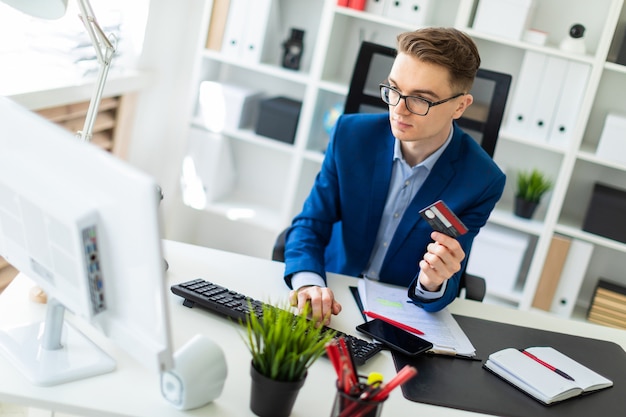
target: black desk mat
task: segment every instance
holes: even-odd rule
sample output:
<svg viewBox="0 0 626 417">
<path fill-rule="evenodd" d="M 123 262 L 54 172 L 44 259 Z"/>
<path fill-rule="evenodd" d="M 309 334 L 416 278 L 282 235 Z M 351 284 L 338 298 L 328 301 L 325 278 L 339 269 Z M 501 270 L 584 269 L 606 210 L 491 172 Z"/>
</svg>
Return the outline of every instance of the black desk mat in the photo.
<svg viewBox="0 0 626 417">
<path fill-rule="evenodd" d="M 472 342 L 481 361 L 472 361 L 443 356 L 421 355 L 415 358 L 392 353 L 397 371 L 407 364 L 416 365 L 419 375 L 402 385 L 403 396 L 412 401 L 506 417 L 541 417 L 545 416 L 590 417 L 626 416 L 626 352 L 616 343 L 506 324 L 458 315 L 453 315 Z M 491 352 L 508 347 L 525 348 L 531 346 L 551 346 L 615 382 L 613 387 L 551 405 L 545 406 L 481 367 Z"/>
</svg>

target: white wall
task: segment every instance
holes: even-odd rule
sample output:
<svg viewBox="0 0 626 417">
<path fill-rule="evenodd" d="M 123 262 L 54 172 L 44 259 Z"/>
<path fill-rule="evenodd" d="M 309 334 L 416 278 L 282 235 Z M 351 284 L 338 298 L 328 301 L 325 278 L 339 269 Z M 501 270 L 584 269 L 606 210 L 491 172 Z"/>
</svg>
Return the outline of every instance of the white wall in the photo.
<svg viewBox="0 0 626 417">
<path fill-rule="evenodd" d="M 165 223 L 165 238 L 177 238 L 171 234 L 184 236 L 187 232 L 175 232 L 176 226 L 170 219 L 176 219 L 180 204 L 179 200 L 178 181 L 182 157 L 185 148 L 191 102 L 189 90 L 191 86 L 189 81 L 193 75 L 204 4 L 203 0 L 168 1 L 164 0 L 151 0 L 143 51 L 138 64 L 139 70 L 147 72 L 153 75 L 152 85 L 139 94 L 128 158 L 130 163 L 144 170 L 155 177 L 161 186 L 165 197 L 162 206 Z"/>
<path fill-rule="evenodd" d="M 223 217 L 188 207 L 182 203 L 179 182 L 182 161 L 187 144 L 187 138 L 194 97 L 193 84 L 197 52 L 200 47 L 202 20 L 204 13 L 204 0 L 187 0 L 181 1 L 151 0 L 144 46 L 138 65 L 140 71 L 151 73 L 154 77 L 153 84 L 139 94 L 128 157 L 129 162 L 155 177 L 163 189 L 162 216 L 164 223 L 164 238 L 171 239 L 269 259 L 275 236 L 249 227 L 244 223 L 235 223 Z"/>
</svg>

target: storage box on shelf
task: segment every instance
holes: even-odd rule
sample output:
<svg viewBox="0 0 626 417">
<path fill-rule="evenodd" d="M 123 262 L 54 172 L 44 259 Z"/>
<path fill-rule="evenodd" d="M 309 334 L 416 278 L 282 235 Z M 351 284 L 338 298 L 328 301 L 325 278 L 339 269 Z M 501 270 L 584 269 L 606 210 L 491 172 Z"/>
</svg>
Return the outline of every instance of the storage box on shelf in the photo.
<svg viewBox="0 0 626 417">
<path fill-rule="evenodd" d="M 205 48 L 207 44 L 206 33 L 214 33 L 219 24 L 204 31 L 198 56 L 198 72 L 192 83 L 191 100 L 197 100 L 197 90 L 202 80 L 228 83 L 250 89 L 262 89 L 268 97 L 283 96 L 303 102 L 292 145 L 259 136 L 247 129 L 224 133 L 230 138 L 237 182 L 219 210 L 226 220 L 229 209 L 254 207 L 268 216 L 247 221 L 254 229 L 278 233 L 299 210 L 319 169 L 328 137 L 325 123 L 334 107 L 344 100 L 360 41 L 368 40 L 394 47 L 397 33 L 423 26 L 455 26 L 466 31 L 477 41 L 481 53 L 482 67 L 512 74 L 513 80 L 505 120 L 494 158 L 502 167 L 509 177 L 504 195 L 490 219 L 490 223 L 527 235 L 531 241 L 532 258 L 512 295 L 519 308 L 530 309 L 555 233 L 592 247 L 593 251 L 624 270 L 624 257 L 604 257 L 606 251 L 626 252 L 626 244 L 583 231 L 583 212 L 590 200 L 593 182 L 608 178 L 610 184 L 626 183 L 626 166 L 602 159 L 595 155 L 605 118 L 610 111 L 626 114 L 626 103 L 621 99 L 626 93 L 626 68 L 606 62 L 610 49 L 616 57 L 622 43 L 626 16 L 622 0 L 547 0 L 495 2 L 491 0 L 447 0 L 426 2 L 429 8 L 425 20 L 406 21 L 389 16 L 390 0 L 367 0 L 364 11 L 338 6 L 336 0 L 273 0 L 264 33 L 260 58 L 255 61 Z M 526 220 L 513 217 L 513 179 L 517 170 L 536 167 L 547 173 L 554 183 L 551 193 L 544 198 L 534 220 Z M 480 16 L 505 3 L 521 7 L 523 13 L 514 16 L 518 24 L 542 34 L 542 43 L 525 37 L 486 30 Z M 523 64 L 527 56 L 538 56 L 560 70 L 555 83 L 545 80 L 545 87 L 532 94 L 524 84 Z M 305 31 L 302 64 L 298 71 L 281 68 L 282 45 L 293 27 Z M 545 111 L 540 135 L 531 134 L 529 130 L 514 131 L 511 127 L 518 101 L 525 98 L 530 117 Z M 584 53 L 560 46 L 574 24 L 584 24 Z M 599 266 L 592 260 L 576 265 L 582 272 L 582 282 L 573 286 L 586 288 L 600 275 Z M 561 309 L 557 314 L 570 315 L 579 287 L 568 293 L 567 313 Z M 211 5 L 215 8 L 225 0 L 207 1 L 206 24 L 211 20 Z M 536 71 L 534 85 L 541 86 L 549 71 Z M 590 297 L 587 290 L 581 294 L 580 304 L 588 304 Z"/>
<path fill-rule="evenodd" d="M 283 142 L 290 143 L 294 143 L 302 102 L 284 97 L 274 97 L 263 100 L 259 103 L 259 117 L 255 127 L 255 132 L 260 135 L 275 139 Z"/>
<path fill-rule="evenodd" d="M 529 23 L 533 13 L 533 0 L 481 0 L 478 4 L 473 26 L 477 30 L 486 33 L 510 39 L 519 40 L 523 37 L 525 32 L 529 27 Z"/>
<path fill-rule="evenodd" d="M 624 132 L 626 132 L 626 116 L 615 113 L 610 113 L 606 116 L 605 121 L 596 152 L 596 157 L 609 161 L 613 161 L 626 166 L 626 141 L 624 137 Z"/>
</svg>

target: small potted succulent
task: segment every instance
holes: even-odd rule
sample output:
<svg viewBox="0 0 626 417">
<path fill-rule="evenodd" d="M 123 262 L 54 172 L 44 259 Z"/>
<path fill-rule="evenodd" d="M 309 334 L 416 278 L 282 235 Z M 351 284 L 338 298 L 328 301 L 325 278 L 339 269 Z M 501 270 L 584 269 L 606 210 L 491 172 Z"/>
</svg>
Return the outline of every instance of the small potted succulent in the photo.
<svg viewBox="0 0 626 417">
<path fill-rule="evenodd" d="M 290 415 L 298 393 L 306 378 L 308 368 L 321 356 L 325 353 L 326 344 L 335 337 L 335 332 L 323 327 L 308 319 L 308 310 L 300 314 L 294 314 L 287 308 L 279 308 L 265 302 L 262 307 L 262 316 L 261 320 L 254 313 L 250 313 L 245 323 L 245 342 L 252 356 L 251 367 L 251 375 L 252 379 L 250 405 L 252 412 L 261 417 L 285 417 Z"/>
<path fill-rule="evenodd" d="M 541 198 L 552 186 L 551 180 L 543 173 L 537 169 L 527 171 L 519 171 L 517 177 L 517 187 L 515 195 L 515 206 L 514 213 L 520 217 L 530 219 L 533 215 L 540 202 Z"/>
</svg>

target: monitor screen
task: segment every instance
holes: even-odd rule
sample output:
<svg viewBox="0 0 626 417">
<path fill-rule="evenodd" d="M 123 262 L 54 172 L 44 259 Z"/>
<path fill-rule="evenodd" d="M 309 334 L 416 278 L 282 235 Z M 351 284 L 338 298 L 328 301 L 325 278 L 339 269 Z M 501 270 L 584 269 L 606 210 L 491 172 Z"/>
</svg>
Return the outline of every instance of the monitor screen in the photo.
<svg viewBox="0 0 626 417">
<path fill-rule="evenodd" d="M 158 206 L 160 201 L 158 186 L 152 178 L 123 161 L 91 144 L 80 141 L 75 135 L 0 96 L 0 255 L 43 289 L 48 297 L 46 322 L 0 331 L 0 349 L 34 384 L 52 385 L 111 371 L 116 362 L 64 320 L 66 310 L 79 320 L 87 322 L 148 367 L 158 372 L 170 370 L 173 364 L 169 327 L 164 260 L 162 254 Z"/>
</svg>

